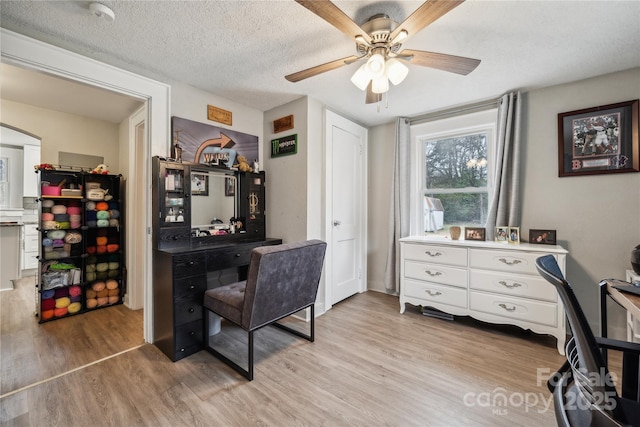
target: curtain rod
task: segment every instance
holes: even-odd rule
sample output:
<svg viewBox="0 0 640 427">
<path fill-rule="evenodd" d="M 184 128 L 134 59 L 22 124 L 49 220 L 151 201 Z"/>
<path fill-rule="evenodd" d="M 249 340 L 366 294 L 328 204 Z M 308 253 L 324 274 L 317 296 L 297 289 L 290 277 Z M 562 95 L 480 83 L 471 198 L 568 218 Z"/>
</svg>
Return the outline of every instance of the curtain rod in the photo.
<svg viewBox="0 0 640 427">
<path fill-rule="evenodd" d="M 502 97 L 494 99 L 488 100 L 475 103 L 434 112 L 408 118 L 410 125 L 418 124 L 454 116 L 464 112 L 482 111 L 483 110 L 498 106 Z"/>
</svg>

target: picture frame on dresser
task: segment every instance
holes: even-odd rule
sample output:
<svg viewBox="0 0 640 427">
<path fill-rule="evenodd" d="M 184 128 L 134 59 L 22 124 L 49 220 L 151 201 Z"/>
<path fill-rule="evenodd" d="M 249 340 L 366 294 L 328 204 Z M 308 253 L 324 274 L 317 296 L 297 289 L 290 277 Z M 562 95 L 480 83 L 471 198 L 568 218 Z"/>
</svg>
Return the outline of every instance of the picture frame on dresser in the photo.
<svg viewBox="0 0 640 427">
<path fill-rule="evenodd" d="M 582 109 L 558 114 L 558 176 L 562 177 L 601 174 L 636 172 L 640 171 L 639 112 L 639 99 L 618 103 Z"/>
<path fill-rule="evenodd" d="M 520 243 L 520 231 L 519 227 L 509 227 L 509 233 L 508 242 L 516 244 Z"/>
<path fill-rule="evenodd" d="M 486 230 L 485 228 L 477 227 L 465 227 L 465 240 L 481 241 L 485 241 L 486 239 Z"/>
<path fill-rule="evenodd" d="M 495 241 L 499 243 L 508 243 L 509 230 L 508 227 L 504 226 L 497 226 L 495 229 Z"/>
<path fill-rule="evenodd" d="M 556 230 L 538 229 L 529 229 L 529 243 L 535 244 L 556 245 Z"/>
</svg>

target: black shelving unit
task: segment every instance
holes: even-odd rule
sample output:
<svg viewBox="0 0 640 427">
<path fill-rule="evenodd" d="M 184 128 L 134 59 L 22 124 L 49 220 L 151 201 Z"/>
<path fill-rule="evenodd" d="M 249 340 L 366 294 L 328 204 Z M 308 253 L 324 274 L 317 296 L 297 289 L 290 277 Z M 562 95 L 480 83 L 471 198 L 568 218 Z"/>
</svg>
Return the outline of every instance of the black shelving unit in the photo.
<svg viewBox="0 0 640 427">
<path fill-rule="evenodd" d="M 39 227 L 40 241 L 37 310 L 40 323 L 83 313 L 87 311 L 122 303 L 124 291 L 123 221 L 123 202 L 121 198 L 121 175 L 103 175 L 61 170 L 42 170 L 40 174 L 41 194 L 39 199 L 40 213 Z"/>
</svg>

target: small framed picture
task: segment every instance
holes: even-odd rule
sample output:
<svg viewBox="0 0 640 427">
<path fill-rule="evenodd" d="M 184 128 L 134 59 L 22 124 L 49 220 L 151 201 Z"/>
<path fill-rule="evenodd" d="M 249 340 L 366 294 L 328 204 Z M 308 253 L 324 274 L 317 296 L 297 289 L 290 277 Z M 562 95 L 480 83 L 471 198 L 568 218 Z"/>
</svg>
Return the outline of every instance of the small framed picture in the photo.
<svg viewBox="0 0 640 427">
<path fill-rule="evenodd" d="M 531 229 L 529 231 L 529 242 L 535 244 L 541 244 L 556 245 L 556 230 Z"/>
<path fill-rule="evenodd" d="M 208 174 L 204 173 L 199 173 L 191 172 L 191 194 L 194 196 L 209 196 L 209 178 Z"/>
<path fill-rule="evenodd" d="M 507 243 L 508 241 L 508 227 L 504 226 L 497 226 L 495 230 L 495 241 L 498 242 L 503 243 Z"/>
<path fill-rule="evenodd" d="M 469 240 L 484 241 L 486 240 L 486 229 L 484 228 L 469 227 L 465 227 L 465 240 Z"/>
<path fill-rule="evenodd" d="M 234 196 L 235 194 L 235 186 L 236 182 L 235 181 L 235 177 L 225 177 L 225 196 Z"/>
<path fill-rule="evenodd" d="M 508 239 L 509 243 L 520 243 L 520 232 L 519 227 L 509 227 L 509 235 Z"/>
</svg>

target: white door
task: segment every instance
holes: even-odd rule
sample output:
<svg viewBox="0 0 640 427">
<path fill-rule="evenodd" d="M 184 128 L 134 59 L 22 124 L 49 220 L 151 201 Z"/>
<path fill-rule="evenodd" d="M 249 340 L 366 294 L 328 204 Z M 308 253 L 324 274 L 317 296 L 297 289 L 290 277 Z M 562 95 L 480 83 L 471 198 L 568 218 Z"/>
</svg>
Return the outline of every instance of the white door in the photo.
<svg viewBox="0 0 640 427">
<path fill-rule="evenodd" d="M 327 174 L 327 187 L 328 191 L 327 204 L 327 240 L 329 244 L 328 253 L 327 277 L 328 279 L 326 308 L 348 297 L 365 290 L 366 276 L 366 150 L 367 130 L 352 122 L 327 110 L 326 120 Z"/>
<path fill-rule="evenodd" d="M 145 222 L 146 208 L 146 195 L 148 191 L 145 187 L 146 182 L 145 175 L 148 171 L 144 166 L 146 162 L 147 139 L 146 124 L 147 110 L 144 106 L 129 118 L 130 137 L 129 148 L 129 179 L 127 183 L 127 204 L 128 208 L 127 229 L 127 294 L 125 298 L 125 304 L 131 309 L 135 310 L 142 309 L 144 305 L 145 275 L 145 259 L 146 250 L 145 241 L 147 237 Z"/>
</svg>

